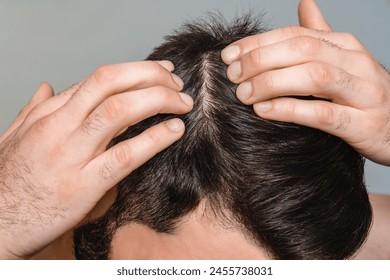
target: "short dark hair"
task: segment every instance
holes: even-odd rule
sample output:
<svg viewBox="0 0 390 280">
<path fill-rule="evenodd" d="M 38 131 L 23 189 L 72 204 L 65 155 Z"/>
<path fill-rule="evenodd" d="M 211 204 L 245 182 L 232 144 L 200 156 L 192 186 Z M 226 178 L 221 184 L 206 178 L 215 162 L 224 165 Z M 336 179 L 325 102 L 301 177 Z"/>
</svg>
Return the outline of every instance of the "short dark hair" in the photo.
<svg viewBox="0 0 390 280">
<path fill-rule="evenodd" d="M 270 256 L 277 259 L 344 259 L 350 257 L 362 244 L 367 236 L 372 218 L 372 212 L 364 182 L 364 158 L 341 139 L 318 130 L 294 124 L 265 120 L 256 115 L 251 106 L 244 105 L 235 97 L 236 86 L 226 78 L 226 65 L 221 61 L 220 54 L 222 49 L 236 40 L 266 31 L 260 18 L 249 15 L 236 19 L 229 23 L 220 16 L 212 15 L 206 19 L 186 24 L 163 42 L 147 59 L 152 60 L 171 60 L 176 67 L 175 72 L 185 82 L 184 91 L 192 96 L 195 102 L 193 111 L 181 117 L 187 128 L 182 139 L 159 154 L 128 176 L 117 186 L 118 194 L 115 202 L 104 216 L 75 230 L 74 235 L 76 257 L 80 259 L 105 259 L 110 257 L 110 246 L 113 235 L 118 228 L 132 222 L 142 223 L 158 232 L 172 233 L 179 219 L 194 210 L 202 199 L 206 200 L 208 209 L 227 224 L 239 224 L 241 230 L 257 245 L 265 248 Z M 173 115 L 158 115 L 133 126 L 114 140 L 113 144 L 135 136 L 147 128 L 164 120 L 170 119 Z"/>
</svg>

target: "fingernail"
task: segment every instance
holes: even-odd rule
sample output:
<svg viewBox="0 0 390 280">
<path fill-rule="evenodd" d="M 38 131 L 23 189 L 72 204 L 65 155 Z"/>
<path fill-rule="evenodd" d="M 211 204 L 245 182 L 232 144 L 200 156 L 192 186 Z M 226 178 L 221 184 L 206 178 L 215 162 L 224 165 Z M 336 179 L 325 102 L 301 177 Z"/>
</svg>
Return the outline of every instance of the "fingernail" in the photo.
<svg viewBox="0 0 390 280">
<path fill-rule="evenodd" d="M 272 102 L 268 100 L 269 101 L 266 101 L 254 104 L 254 110 L 258 112 L 269 112 L 271 110 L 272 106 Z"/>
<path fill-rule="evenodd" d="M 237 89 L 237 95 L 238 99 L 242 101 L 246 101 L 251 96 L 252 92 L 252 83 L 250 82 L 245 82 L 241 84 L 240 84 Z"/>
<path fill-rule="evenodd" d="M 161 61 L 155 61 L 158 63 L 166 69 L 171 72 L 174 70 L 174 65 L 171 61 L 167 60 L 163 60 Z"/>
<path fill-rule="evenodd" d="M 227 75 L 230 80 L 234 82 L 235 81 L 236 81 L 240 78 L 241 74 L 241 62 L 239 61 L 235 61 L 228 67 L 227 71 Z"/>
<path fill-rule="evenodd" d="M 240 50 L 239 46 L 235 45 L 231 45 L 233 46 L 229 46 L 222 50 L 221 55 L 222 60 L 226 63 L 230 63 L 237 59 L 238 58 L 240 54 Z"/>
<path fill-rule="evenodd" d="M 179 95 L 184 103 L 187 105 L 192 107 L 194 103 L 192 97 L 189 95 L 185 93 L 179 92 Z"/>
<path fill-rule="evenodd" d="M 180 89 L 181 88 L 184 86 L 184 82 L 183 81 L 180 77 L 175 74 L 172 73 L 172 76 L 176 84 L 179 85 Z"/>
<path fill-rule="evenodd" d="M 183 121 L 177 118 L 176 119 L 172 119 L 166 122 L 167 127 L 173 132 L 177 133 L 184 129 L 184 125 Z"/>
</svg>

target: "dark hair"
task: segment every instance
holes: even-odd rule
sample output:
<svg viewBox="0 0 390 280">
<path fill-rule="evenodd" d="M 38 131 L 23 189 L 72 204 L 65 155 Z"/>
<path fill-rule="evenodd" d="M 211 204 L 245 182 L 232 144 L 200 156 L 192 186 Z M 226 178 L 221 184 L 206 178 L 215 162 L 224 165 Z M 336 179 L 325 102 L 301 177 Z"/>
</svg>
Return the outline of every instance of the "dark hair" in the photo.
<svg viewBox="0 0 390 280">
<path fill-rule="evenodd" d="M 266 249 L 270 256 L 277 259 L 344 259 L 350 257 L 362 244 L 367 236 L 371 224 L 372 214 L 363 176 L 364 161 L 361 155 L 340 139 L 323 132 L 298 125 L 265 120 L 255 115 L 251 106 L 243 105 L 235 96 L 236 86 L 226 78 L 226 67 L 220 57 L 221 50 L 229 44 L 246 36 L 264 32 L 261 21 L 249 15 L 236 19 L 229 24 L 218 15 L 186 25 L 172 35 L 147 58 L 151 60 L 171 60 L 176 68 L 174 72 L 184 80 L 184 91 L 194 98 L 194 110 L 181 117 L 187 126 L 183 138 L 125 178 L 117 187 L 118 195 L 114 204 L 102 218 L 78 228 L 74 233 L 76 257 L 80 259 L 104 259 L 110 257 L 110 243 L 117 228 L 132 222 L 142 223 L 158 232 L 174 232 L 177 222 L 196 208 L 202 199 L 206 200 L 208 209 L 227 224 L 239 224 L 241 230 L 247 234 L 255 244 Z M 113 144 L 135 136 L 152 125 L 171 118 L 171 115 L 158 115 L 131 127 L 116 139 Z"/>
</svg>

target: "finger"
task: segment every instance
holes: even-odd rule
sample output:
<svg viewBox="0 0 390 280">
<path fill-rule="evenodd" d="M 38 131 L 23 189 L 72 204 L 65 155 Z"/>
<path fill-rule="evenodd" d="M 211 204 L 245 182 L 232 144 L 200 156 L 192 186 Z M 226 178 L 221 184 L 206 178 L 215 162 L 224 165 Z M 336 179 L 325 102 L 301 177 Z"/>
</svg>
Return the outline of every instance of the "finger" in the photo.
<svg viewBox="0 0 390 280">
<path fill-rule="evenodd" d="M 26 120 L 24 125 L 27 130 L 32 124 L 36 122 L 40 119 L 53 113 L 62 108 L 69 100 L 80 88 L 86 81 L 85 79 L 77 83 L 55 96 L 36 106 L 29 114 Z M 174 65 L 169 61 L 157 61 L 157 63 L 169 71 L 174 71 Z M 69 119 L 69 115 L 63 115 L 67 122 Z M 176 82 L 181 82 L 179 78 L 174 77 L 176 80 Z"/>
<path fill-rule="evenodd" d="M 288 26 L 278 29 L 272 30 L 268 32 L 247 37 L 237 41 L 225 48 L 221 53 L 221 57 L 226 64 L 230 64 L 241 56 L 255 49 L 274 44 L 283 41 L 297 37 L 307 36 L 339 46 L 340 48 L 358 51 L 365 51 L 367 50 L 359 40 L 354 36 L 348 33 L 339 33 L 316 30 L 295 26 Z"/>
<path fill-rule="evenodd" d="M 301 100 L 293 98 L 275 98 L 277 99 L 270 100 L 260 103 L 255 103 L 254 108 L 256 114 L 263 118 L 273 120 L 293 123 L 318 129 L 339 137 L 348 142 L 349 140 L 357 135 L 361 135 L 362 131 L 359 131 L 361 128 L 360 124 L 364 115 L 361 110 L 325 101 L 315 101 Z"/>
<path fill-rule="evenodd" d="M 175 68 L 172 62 L 168 60 L 163 60 L 159 61 L 154 61 L 157 63 L 164 67 L 164 68 L 170 72 L 172 72 Z"/>
<path fill-rule="evenodd" d="M 314 61 L 334 64 L 336 66 L 357 76 L 367 76 L 367 73 L 370 73 L 367 68 L 363 68 L 361 64 L 371 65 L 372 74 L 374 71 L 372 60 L 366 53 L 342 49 L 336 46 L 309 36 L 302 36 L 293 38 L 254 50 L 245 54 L 238 60 L 229 65 L 227 71 L 227 75 L 230 80 L 236 83 L 240 83 L 243 81 L 253 77 L 266 71 L 288 67 Z"/>
<path fill-rule="evenodd" d="M 80 85 L 84 83 L 85 81 L 85 79 L 83 79 L 83 80 L 75 84 L 74 84 L 68 88 L 58 94 L 57 96 L 66 96 L 70 97 L 71 96 L 79 89 Z"/>
<path fill-rule="evenodd" d="M 184 134 L 184 123 L 179 119 L 173 119 L 154 126 L 148 129 L 139 135 L 123 142 L 119 143 L 94 159 L 84 169 L 85 177 L 89 185 L 95 187 L 89 190 L 94 197 L 99 191 L 101 195 L 111 188 L 126 176 L 158 153 L 177 141 Z"/>
<path fill-rule="evenodd" d="M 75 133 L 77 143 L 86 143 L 86 147 L 83 148 L 83 152 L 95 154 L 100 152 L 105 149 L 112 138 L 120 131 L 124 128 L 135 124 L 145 119 L 157 114 L 163 113 L 181 114 L 189 112 L 193 106 L 193 99 L 188 95 L 183 93 L 179 93 L 171 89 L 159 86 L 120 94 L 113 96 L 107 99 L 86 119 Z"/>
<path fill-rule="evenodd" d="M 321 11 L 318 6 L 314 0 L 301 0 L 299 4 L 298 11 L 299 21 L 301 26 L 306 28 L 327 31 L 332 31 L 332 29 L 323 16 Z"/>
<path fill-rule="evenodd" d="M 182 89 L 183 83 L 180 78 L 170 72 L 159 63 L 151 61 L 143 61 L 112 65 L 107 65 L 103 66 L 90 75 L 68 101 L 60 110 L 64 117 L 72 118 L 78 121 L 82 121 L 100 104 L 106 99 L 111 96 L 126 91 L 140 89 L 158 85 L 164 86 L 178 91 Z"/>
<path fill-rule="evenodd" d="M 29 127 L 38 120 L 56 111 L 64 105 L 71 97 L 78 88 L 84 81 L 78 83 L 65 90 L 59 94 L 48 99 L 34 107 L 29 113 L 26 118 L 25 123 L 26 127 Z"/>
<path fill-rule="evenodd" d="M 28 114 L 37 106 L 41 103 L 53 97 L 54 93 L 52 86 L 48 83 L 44 82 L 39 85 L 39 86 L 37 90 L 32 97 L 29 102 L 19 113 L 16 119 L 15 120 L 6 131 L 0 138 L 0 142 L 3 138 L 4 139 L 19 127 L 25 120 Z"/>
<path fill-rule="evenodd" d="M 84 84 L 84 83 L 86 79 L 83 79 L 83 80 L 75 84 L 63 91 L 58 94 L 60 96 L 61 96 L 65 95 L 70 97 L 71 96 L 79 89 L 80 85 Z M 171 72 L 174 70 L 174 66 L 172 62 L 166 60 L 164 61 L 157 61 L 155 62 L 159 64 L 170 72 Z"/>
<path fill-rule="evenodd" d="M 83 80 L 73 85 L 67 89 L 61 92 L 56 96 L 53 99 L 53 104 L 50 104 L 51 109 L 52 107 L 51 113 L 52 112 L 60 108 L 70 99 L 73 94 L 79 90 L 80 86 L 84 84 L 86 80 L 87 79 L 83 79 Z M 174 71 L 174 66 L 172 62 L 168 61 L 155 61 L 170 72 Z"/>
<path fill-rule="evenodd" d="M 373 106 L 376 101 L 366 93 L 370 92 L 374 92 L 373 84 L 364 80 L 330 64 L 315 62 L 310 63 L 302 64 L 295 66 L 266 72 L 240 84 L 237 89 L 237 96 L 244 104 L 252 104 L 282 96 L 313 96 L 326 99 L 341 105 L 345 105 L 362 109 Z"/>
<path fill-rule="evenodd" d="M 19 114 L 17 118 L 17 120 L 19 120 L 23 121 L 30 111 L 39 104 L 53 97 L 54 95 L 54 91 L 52 87 L 49 83 L 44 82 L 39 85 L 39 86 L 37 90 L 29 102 L 22 110 Z"/>
</svg>

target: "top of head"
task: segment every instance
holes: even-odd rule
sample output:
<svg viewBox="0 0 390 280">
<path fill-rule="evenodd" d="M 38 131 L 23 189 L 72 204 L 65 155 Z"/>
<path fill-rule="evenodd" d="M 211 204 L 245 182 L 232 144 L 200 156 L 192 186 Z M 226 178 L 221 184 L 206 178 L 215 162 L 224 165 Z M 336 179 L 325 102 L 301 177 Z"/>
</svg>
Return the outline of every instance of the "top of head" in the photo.
<svg viewBox="0 0 390 280">
<path fill-rule="evenodd" d="M 351 256 L 360 246 L 366 237 L 371 221 L 371 211 L 363 179 L 363 158 L 340 139 L 319 131 L 297 125 L 264 120 L 255 115 L 251 106 L 241 104 L 235 94 L 236 86 L 226 78 L 226 67 L 220 57 L 221 50 L 229 44 L 246 36 L 264 32 L 259 21 L 250 16 L 245 16 L 228 24 L 217 16 L 211 16 L 209 20 L 188 24 L 171 36 L 149 56 L 149 60 L 171 60 L 176 67 L 175 73 L 183 79 L 185 85 L 183 91 L 191 95 L 195 102 L 193 111 L 181 117 L 187 126 L 183 138 L 131 174 L 118 185 L 118 203 L 129 207 L 132 213 L 117 211 L 118 224 L 125 224 L 132 220 L 142 223 L 159 232 L 173 232 L 179 219 L 194 210 L 201 200 L 206 200 L 209 211 L 225 225 L 233 224 L 239 227 L 249 235 L 254 243 L 267 249 L 274 258 L 342 259 Z M 150 126 L 173 117 L 169 115 L 158 115 L 130 128 L 114 141 L 118 142 L 134 136 Z"/>
</svg>

